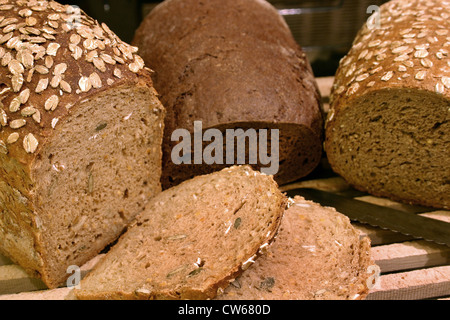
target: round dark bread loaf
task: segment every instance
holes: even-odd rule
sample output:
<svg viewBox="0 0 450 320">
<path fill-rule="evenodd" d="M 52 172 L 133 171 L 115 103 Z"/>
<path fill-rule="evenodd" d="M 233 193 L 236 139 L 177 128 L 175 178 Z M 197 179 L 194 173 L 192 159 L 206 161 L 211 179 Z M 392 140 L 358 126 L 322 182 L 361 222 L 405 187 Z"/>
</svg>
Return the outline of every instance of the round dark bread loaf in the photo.
<svg viewBox="0 0 450 320">
<path fill-rule="evenodd" d="M 227 165 L 188 164 L 176 165 L 171 160 L 171 152 L 176 142 L 171 141 L 172 133 L 179 128 L 193 131 L 195 121 L 202 121 L 203 130 L 217 128 L 225 134 L 226 129 L 280 129 L 279 172 L 274 176 L 279 185 L 296 180 L 309 174 L 319 163 L 322 151 L 323 125 L 318 89 L 310 66 L 305 55 L 293 38 L 288 26 L 275 9 L 268 2 L 261 0 L 168 0 L 157 6 L 145 19 L 136 33 L 133 43 L 139 47 L 139 53 L 155 73 L 152 75 L 156 88 L 167 111 L 165 136 L 163 147 L 163 188 L 168 188 L 194 176 L 219 170 Z M 258 169 L 267 167 L 259 161 L 253 168 Z M 246 163 L 251 164 L 247 153 Z"/>
<path fill-rule="evenodd" d="M 331 111 L 327 120 L 325 149 L 332 168 L 356 188 L 380 196 L 409 203 L 440 208 L 450 208 L 450 58 L 450 4 L 446 1 L 416 1 L 394 0 L 380 7 L 381 18 L 378 27 L 370 28 L 367 24 L 361 29 L 348 55 L 342 60 L 336 76 L 331 100 Z M 374 27 L 377 23 L 377 16 L 373 16 L 369 22 Z"/>
<path fill-rule="evenodd" d="M 223 300 L 343 300 L 364 299 L 368 294 L 372 273 L 369 267 L 374 264 L 370 251 L 370 239 L 366 237 L 361 237 L 359 233 L 351 224 L 349 219 L 332 208 L 325 207 L 300 197 L 289 200 L 290 206 L 285 213 L 275 242 L 267 249 L 267 253 L 257 260 L 255 264 L 234 281 L 230 285 L 218 299 Z"/>
<path fill-rule="evenodd" d="M 287 200 L 272 177 L 254 171 L 248 166 L 234 166 L 208 175 L 198 176 L 163 192 L 151 199 L 146 208 L 113 247 L 81 282 L 79 290 L 74 291 L 78 299 L 211 299 L 229 285 L 230 279 L 234 279 L 253 264 L 275 237 L 282 220 Z"/>
<path fill-rule="evenodd" d="M 161 151 L 164 111 L 142 59 L 135 54 L 137 49 L 124 43 L 104 24 L 100 24 L 77 9 L 51 1 L 5 1 L 0 4 L 0 148 L 0 250 L 32 274 L 40 277 L 50 287 L 60 286 L 68 276 L 67 267 L 71 265 L 82 265 L 96 255 L 107 245 L 118 237 L 128 223 L 142 210 L 148 199 L 160 191 Z"/>
</svg>

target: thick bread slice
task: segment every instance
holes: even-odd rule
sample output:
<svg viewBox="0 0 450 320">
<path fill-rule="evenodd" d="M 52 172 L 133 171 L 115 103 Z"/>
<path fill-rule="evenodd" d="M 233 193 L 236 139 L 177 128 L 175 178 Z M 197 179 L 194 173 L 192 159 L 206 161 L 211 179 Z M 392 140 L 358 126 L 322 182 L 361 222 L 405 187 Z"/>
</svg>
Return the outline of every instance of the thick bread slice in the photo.
<svg viewBox="0 0 450 320">
<path fill-rule="evenodd" d="M 325 149 L 332 168 L 354 187 L 374 195 L 408 203 L 439 208 L 450 208 L 450 64 L 449 56 L 450 3 L 446 1 L 393 0 L 380 7 L 380 27 L 370 28 L 366 25 L 361 29 L 348 55 L 342 60 L 336 75 L 331 100 L 331 110 L 327 121 Z M 376 22 L 376 15 L 369 21 Z"/>
<path fill-rule="evenodd" d="M 373 263 L 370 256 L 370 240 L 366 237 L 360 238 L 359 233 L 352 227 L 348 218 L 331 208 L 326 208 L 297 196 L 285 214 L 276 240 L 269 248 L 267 254 L 263 256 L 247 271 L 230 285 L 218 299 L 259 300 L 322 300 L 363 299 L 368 293 L 367 279 L 370 275 L 368 268 Z"/>
<path fill-rule="evenodd" d="M 200 176 L 165 191 L 151 200 L 146 209 L 113 248 L 81 282 L 81 289 L 74 291 L 79 299 L 206 299 L 213 298 L 245 269 L 255 261 L 261 250 L 270 243 L 276 234 L 285 208 L 286 198 L 282 195 L 272 177 L 261 174 L 245 167 L 233 167 L 208 175 Z"/>
</svg>

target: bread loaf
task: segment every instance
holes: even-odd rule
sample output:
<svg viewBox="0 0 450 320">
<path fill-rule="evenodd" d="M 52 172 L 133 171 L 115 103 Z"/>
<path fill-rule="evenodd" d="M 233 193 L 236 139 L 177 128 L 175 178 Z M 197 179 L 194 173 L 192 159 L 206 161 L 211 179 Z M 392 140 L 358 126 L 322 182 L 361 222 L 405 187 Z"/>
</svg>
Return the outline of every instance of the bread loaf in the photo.
<svg viewBox="0 0 450 320">
<path fill-rule="evenodd" d="M 171 158 L 171 152 L 178 141 L 171 141 L 172 133 L 178 129 L 194 130 L 194 121 L 201 121 L 203 130 L 218 129 L 225 135 L 226 129 L 270 129 L 279 130 L 279 169 L 274 178 L 281 185 L 308 175 L 319 163 L 322 151 L 323 123 L 317 86 L 305 54 L 295 41 L 286 23 L 274 8 L 265 0 L 168 0 L 159 5 L 146 17 L 136 33 L 133 44 L 139 47 L 139 53 L 145 61 L 155 72 L 152 76 L 167 112 L 163 151 L 163 188 L 168 188 L 194 176 L 219 170 L 230 164 L 224 159 L 223 164 L 216 162 L 212 164 L 187 164 L 175 165 Z M 259 161 L 253 167 L 259 170 L 268 166 Z M 247 145 L 246 164 L 254 164 L 249 161 L 249 149 Z M 241 164 L 235 159 L 232 164 Z"/>
<path fill-rule="evenodd" d="M 325 149 L 332 168 L 356 188 L 380 196 L 409 203 L 440 208 L 450 208 L 450 63 L 449 55 L 450 45 L 450 3 L 446 1 L 393 0 L 380 7 L 380 15 L 374 15 L 360 31 L 349 54 L 342 60 L 336 77 L 331 100 L 331 110 L 327 122 Z"/>
<path fill-rule="evenodd" d="M 104 24 L 100 24 L 77 9 L 51 1 L 4 0 L 0 5 L 0 95 L 0 251 L 34 275 L 40 277 L 50 287 L 56 287 L 64 282 L 68 266 L 74 265 L 81 266 L 119 236 L 125 227 L 143 208 L 149 198 L 160 192 L 161 154 L 164 109 L 158 99 L 148 72 L 141 58 L 136 55 L 137 49 L 124 43 Z"/>
<path fill-rule="evenodd" d="M 349 219 L 332 208 L 326 208 L 300 197 L 296 197 L 290 201 L 290 208 L 285 212 L 276 241 L 268 248 L 268 252 L 263 256 L 250 268 L 232 283 L 218 299 L 223 300 L 340 300 L 363 299 L 368 295 L 372 272 L 369 267 L 373 264 L 370 253 L 370 239 L 366 237 L 361 238 L 359 234 L 350 223 Z"/>
<path fill-rule="evenodd" d="M 159 194 L 151 200 L 143 213 L 138 216 L 136 220 L 118 242 L 80 283 L 80 288 L 74 291 L 78 299 L 211 299 L 228 286 L 229 282 L 253 264 L 264 248 L 270 244 L 277 233 L 286 204 L 286 198 L 282 195 L 272 177 L 253 171 L 249 166 L 227 168 L 219 172 L 194 178 Z"/>
</svg>

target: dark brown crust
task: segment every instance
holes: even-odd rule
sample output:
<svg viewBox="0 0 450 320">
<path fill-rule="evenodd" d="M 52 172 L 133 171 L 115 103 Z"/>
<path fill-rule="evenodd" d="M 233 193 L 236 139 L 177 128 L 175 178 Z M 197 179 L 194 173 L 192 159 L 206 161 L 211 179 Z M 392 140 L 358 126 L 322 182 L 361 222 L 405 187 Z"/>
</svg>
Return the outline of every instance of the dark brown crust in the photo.
<svg viewBox="0 0 450 320">
<path fill-rule="evenodd" d="M 323 122 L 320 107 L 320 95 L 310 66 L 304 53 L 295 41 L 287 25 L 275 9 L 267 1 L 246 0 L 229 1 L 217 0 L 204 2 L 197 0 L 180 1 L 172 0 L 161 4 L 148 15 L 137 31 L 133 43 L 139 47 L 140 53 L 146 62 L 156 72 L 152 75 L 156 87 L 167 110 L 163 163 L 163 187 L 167 188 L 195 174 L 211 172 L 207 165 L 197 165 L 197 172 L 173 172 L 170 163 L 170 151 L 174 145 L 170 138 L 173 131 L 180 128 L 192 131 L 194 121 L 201 120 L 205 129 L 216 127 L 231 127 L 240 122 L 250 126 L 265 122 L 276 128 L 282 128 L 286 124 L 309 128 L 316 138 L 303 144 L 299 150 L 314 149 L 315 157 L 313 166 L 317 165 L 321 154 Z M 284 168 L 287 175 L 275 175 L 276 182 L 284 184 L 309 174 L 311 169 L 302 166 L 299 159 L 297 164 Z M 279 150 L 282 155 L 291 152 L 290 146 L 281 145 Z M 186 20 L 179 17 L 191 17 Z"/>
<path fill-rule="evenodd" d="M 345 111 L 366 96 L 387 90 L 399 91 L 403 89 L 406 96 L 411 91 L 435 95 L 450 102 L 450 68 L 448 54 L 449 32 L 448 6 L 440 1 L 432 1 L 428 4 L 420 1 L 393 0 L 380 7 L 381 16 L 380 29 L 370 30 L 366 24 L 362 28 L 356 37 L 352 48 L 346 57 L 342 59 L 336 75 L 331 97 L 331 109 L 326 122 L 326 129 L 325 150 L 332 168 L 346 179 L 347 174 L 345 169 L 336 164 L 335 158 L 339 156 L 332 151 L 331 143 L 339 140 L 340 132 L 336 120 L 345 118 Z M 436 202 L 431 196 L 426 199 L 406 198 L 375 188 L 371 185 L 366 185 L 364 181 L 347 181 L 355 188 L 375 195 L 413 204 L 443 208 L 445 204 Z M 437 159 L 430 162 L 441 161 Z"/>
</svg>

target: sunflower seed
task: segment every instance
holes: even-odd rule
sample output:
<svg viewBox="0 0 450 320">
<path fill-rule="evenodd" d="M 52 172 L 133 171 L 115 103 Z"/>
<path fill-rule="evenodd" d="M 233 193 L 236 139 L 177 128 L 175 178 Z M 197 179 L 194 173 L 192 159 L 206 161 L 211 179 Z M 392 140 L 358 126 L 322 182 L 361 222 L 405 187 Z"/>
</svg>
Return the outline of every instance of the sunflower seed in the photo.
<svg viewBox="0 0 450 320">
<path fill-rule="evenodd" d="M 44 105 L 45 109 L 45 110 L 50 111 L 54 111 L 57 107 L 59 103 L 59 99 L 57 95 L 53 95 L 47 99 Z"/>
<path fill-rule="evenodd" d="M 29 153 L 34 153 L 37 149 L 39 143 L 38 142 L 38 141 L 33 134 L 29 133 L 30 134 L 26 135 L 23 141 L 23 146 L 26 152 Z"/>
<path fill-rule="evenodd" d="M 26 120 L 24 119 L 15 119 L 17 120 L 12 120 L 10 123 L 10 128 L 14 129 L 18 129 L 21 128 L 26 125 Z"/>
</svg>

